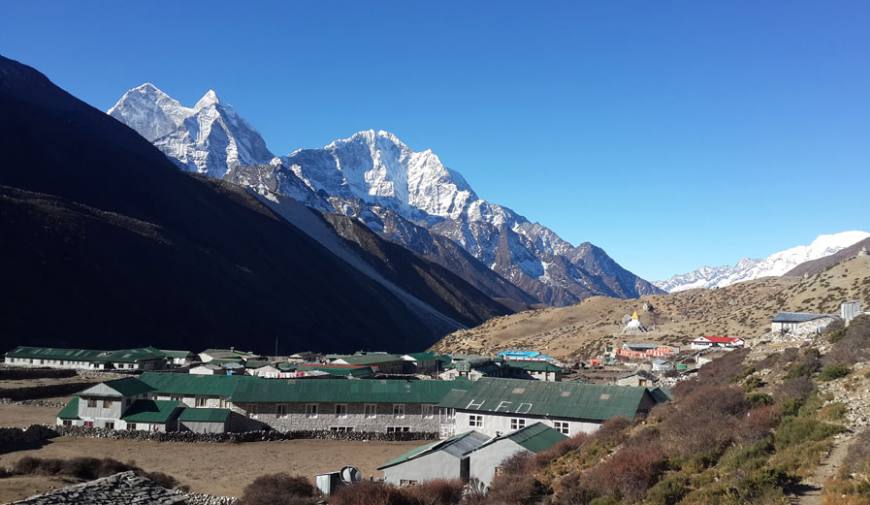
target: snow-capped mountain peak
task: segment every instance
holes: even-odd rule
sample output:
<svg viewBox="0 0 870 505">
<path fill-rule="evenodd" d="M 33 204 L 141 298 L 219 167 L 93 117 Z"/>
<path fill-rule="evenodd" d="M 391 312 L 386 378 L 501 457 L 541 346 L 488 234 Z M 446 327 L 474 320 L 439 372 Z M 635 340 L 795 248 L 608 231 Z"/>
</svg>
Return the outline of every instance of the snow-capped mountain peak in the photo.
<svg viewBox="0 0 870 505">
<path fill-rule="evenodd" d="M 194 108 L 196 110 L 200 110 L 212 106 L 216 105 L 220 103 L 220 101 L 215 91 L 210 89 L 205 93 L 195 105 Z"/>
<path fill-rule="evenodd" d="M 152 84 L 146 83 L 129 90 L 107 113 L 130 126 L 160 149 L 183 169 L 219 178 L 225 176 L 232 167 L 269 163 L 274 157 L 268 150 L 262 137 L 228 105 L 221 102 L 214 90 L 208 90 L 192 108 L 184 106 Z"/>
<path fill-rule="evenodd" d="M 696 288 L 709 288 L 724 287 L 739 282 L 772 276 L 780 276 L 802 263 L 828 256 L 848 247 L 870 236 L 870 233 L 862 231 L 847 231 L 839 233 L 820 235 L 809 244 L 796 246 L 773 254 L 763 259 L 744 258 L 732 266 L 702 267 L 692 272 L 673 276 L 669 279 L 655 282 L 656 286 L 669 292 L 676 292 Z"/>
</svg>

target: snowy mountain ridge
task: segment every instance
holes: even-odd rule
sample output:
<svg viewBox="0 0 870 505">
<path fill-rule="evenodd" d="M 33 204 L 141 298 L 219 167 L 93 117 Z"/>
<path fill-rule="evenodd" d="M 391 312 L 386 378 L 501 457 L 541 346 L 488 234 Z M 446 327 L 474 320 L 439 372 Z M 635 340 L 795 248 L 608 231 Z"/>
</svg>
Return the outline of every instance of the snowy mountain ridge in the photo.
<svg viewBox="0 0 870 505">
<path fill-rule="evenodd" d="M 846 231 L 838 233 L 820 235 L 809 244 L 796 246 L 773 254 L 763 259 L 744 258 L 732 266 L 703 267 L 688 273 L 676 275 L 666 280 L 653 282 L 656 286 L 669 292 L 675 292 L 697 288 L 711 288 L 724 287 L 739 282 L 770 276 L 780 276 L 805 262 L 828 256 L 848 247 L 870 236 L 870 233 L 862 231 Z"/>
<path fill-rule="evenodd" d="M 224 177 L 232 167 L 269 163 L 273 158 L 260 134 L 234 111 L 232 107 L 221 102 L 214 90 L 208 90 L 193 107 L 185 107 L 149 82 L 127 91 L 107 113 L 131 127 L 152 143 L 184 169 L 218 178 Z"/>
<path fill-rule="evenodd" d="M 187 108 L 152 85 L 145 84 L 126 92 L 108 113 L 136 130 L 184 169 L 252 187 L 261 193 L 271 192 L 290 197 L 322 211 L 339 213 L 359 219 L 374 231 L 420 254 L 431 253 L 431 234 L 451 239 L 483 264 L 541 302 L 551 305 L 567 305 L 593 295 L 630 297 L 659 292 L 657 288 L 618 265 L 604 251 L 587 243 L 574 247 L 545 226 L 531 222 L 511 209 L 480 199 L 462 175 L 446 166 L 431 149 L 416 152 L 389 131 L 364 130 L 316 149 L 299 149 L 279 158 L 274 158 L 257 132 L 229 106 L 222 103 L 211 90 L 193 108 Z M 443 264 L 450 264 L 450 258 L 442 258 Z"/>
</svg>

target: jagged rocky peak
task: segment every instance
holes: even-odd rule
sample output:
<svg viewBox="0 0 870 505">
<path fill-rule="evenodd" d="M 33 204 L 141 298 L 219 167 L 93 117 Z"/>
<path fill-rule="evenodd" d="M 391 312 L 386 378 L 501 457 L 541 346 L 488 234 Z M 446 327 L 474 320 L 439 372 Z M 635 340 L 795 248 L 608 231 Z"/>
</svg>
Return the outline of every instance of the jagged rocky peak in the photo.
<svg viewBox="0 0 870 505">
<path fill-rule="evenodd" d="M 210 89 L 191 107 L 186 107 L 152 84 L 146 83 L 126 92 L 107 113 L 128 125 L 151 142 L 183 169 L 220 178 L 225 176 L 231 168 L 269 163 L 274 158 L 259 133 L 229 106 L 221 101 L 215 91 Z"/>
<path fill-rule="evenodd" d="M 315 191 L 322 190 L 332 194 L 361 199 L 367 202 L 419 210 L 431 216 L 456 218 L 466 210 L 469 203 L 477 198 L 464 178 L 444 165 L 438 157 L 429 149 L 419 152 L 413 150 L 394 134 L 383 130 L 367 130 L 356 133 L 349 137 L 333 141 L 321 149 L 304 149 L 295 151 L 284 159 L 291 170 Z"/>
</svg>

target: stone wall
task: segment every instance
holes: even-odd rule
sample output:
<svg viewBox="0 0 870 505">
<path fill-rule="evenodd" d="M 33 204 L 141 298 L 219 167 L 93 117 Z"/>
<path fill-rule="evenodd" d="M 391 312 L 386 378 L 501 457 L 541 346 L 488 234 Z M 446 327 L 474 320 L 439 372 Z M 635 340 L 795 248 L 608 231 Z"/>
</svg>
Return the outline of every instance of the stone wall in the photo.
<svg viewBox="0 0 870 505">
<path fill-rule="evenodd" d="M 187 431 L 175 432 L 119 431 L 115 430 L 93 429 L 78 427 L 57 427 L 55 432 L 63 436 L 72 436 L 90 438 L 100 438 L 124 440 L 146 440 L 164 442 L 211 442 L 215 443 L 226 442 L 241 442 L 274 441 L 302 439 L 344 440 L 361 441 L 373 440 L 384 441 L 402 441 L 433 440 L 437 439 L 437 434 L 433 433 L 408 432 L 404 433 L 384 433 L 380 432 L 368 433 L 359 431 L 351 432 L 337 432 L 320 430 L 283 432 L 274 430 L 266 431 L 255 431 L 236 433 L 195 433 Z"/>
<path fill-rule="evenodd" d="M 0 367 L 0 380 L 20 380 L 44 378 L 66 378 L 76 376 L 76 371 L 71 369 L 35 368 L 14 368 Z"/>
</svg>

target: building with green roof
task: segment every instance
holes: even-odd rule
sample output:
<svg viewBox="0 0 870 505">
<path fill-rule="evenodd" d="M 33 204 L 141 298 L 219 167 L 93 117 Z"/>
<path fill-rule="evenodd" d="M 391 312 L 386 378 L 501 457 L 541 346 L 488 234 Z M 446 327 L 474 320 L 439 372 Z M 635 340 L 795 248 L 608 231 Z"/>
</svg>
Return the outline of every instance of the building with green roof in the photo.
<svg viewBox="0 0 870 505">
<path fill-rule="evenodd" d="M 539 421 L 568 436 L 596 431 L 605 420 L 617 417 L 632 419 L 647 412 L 663 399 L 658 395 L 654 396 L 647 388 L 641 388 L 568 382 L 523 381 L 514 379 L 483 378 L 470 383 L 465 391 L 454 391 L 444 397 L 438 407 L 455 410 L 455 428 L 457 432 L 473 429 L 494 437 L 511 432 Z"/>
<path fill-rule="evenodd" d="M 126 426 L 119 429 L 159 432 L 174 431 L 177 427 L 177 419 L 185 408 L 180 402 L 146 399 L 142 399 L 134 402 L 124 413 L 121 419 Z"/>
<path fill-rule="evenodd" d="M 360 354 L 349 355 L 337 357 L 329 363 L 336 365 L 352 365 L 369 366 L 378 373 L 389 374 L 401 374 L 405 372 L 405 361 L 400 355 L 383 353 L 364 353 Z"/>
<path fill-rule="evenodd" d="M 396 485 L 407 485 L 437 479 L 453 480 L 458 479 L 468 483 L 470 475 L 470 463 L 468 455 L 488 441 L 489 437 L 483 434 L 473 431 L 470 431 L 418 447 L 391 460 L 378 468 L 384 472 L 384 480 L 388 483 Z"/>
<path fill-rule="evenodd" d="M 98 350 L 20 346 L 5 353 L 4 363 L 10 366 L 97 370 L 117 369 L 124 370 L 153 370 L 165 368 L 167 364 L 167 356 L 160 351 L 152 347 L 132 349 L 110 350 Z"/>
<path fill-rule="evenodd" d="M 233 414 L 231 410 L 227 409 L 213 408 L 186 408 L 182 412 L 178 419 L 179 423 L 179 429 L 183 431 L 190 431 L 196 433 L 222 433 L 228 431 L 230 426 L 230 420 Z"/>
<path fill-rule="evenodd" d="M 547 361 L 537 360 L 506 360 L 503 365 L 510 370 L 510 376 L 514 378 L 530 379 L 554 382 L 561 381 L 563 372 L 562 368 Z"/>
<path fill-rule="evenodd" d="M 528 452 L 536 454 L 547 450 L 567 439 L 567 437 L 546 424 L 538 422 L 512 432 L 491 439 L 474 450 L 470 455 L 470 476 L 488 488 L 497 473 L 500 466 L 507 459 L 519 453 Z"/>
</svg>

